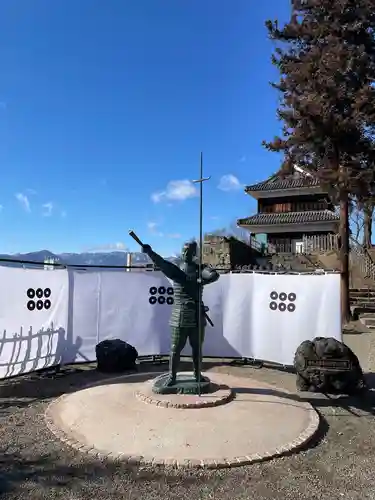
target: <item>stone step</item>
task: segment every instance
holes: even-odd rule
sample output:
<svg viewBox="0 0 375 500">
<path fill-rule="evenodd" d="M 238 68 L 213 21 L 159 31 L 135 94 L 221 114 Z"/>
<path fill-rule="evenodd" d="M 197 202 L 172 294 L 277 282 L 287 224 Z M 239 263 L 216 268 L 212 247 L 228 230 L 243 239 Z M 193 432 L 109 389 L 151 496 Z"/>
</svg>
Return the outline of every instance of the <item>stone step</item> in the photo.
<svg viewBox="0 0 375 500">
<path fill-rule="evenodd" d="M 375 299 L 358 299 L 350 297 L 350 303 L 354 305 L 367 305 L 371 304 L 375 306 Z"/>
<path fill-rule="evenodd" d="M 360 299 L 358 300 L 350 298 L 350 303 L 356 306 L 365 307 L 375 307 L 375 300 L 368 300 Z"/>
<path fill-rule="evenodd" d="M 369 297 L 371 298 L 375 298 L 375 292 L 350 292 L 350 297 L 357 298 L 365 298 Z"/>
<path fill-rule="evenodd" d="M 360 321 L 368 328 L 375 328 L 375 316 L 372 318 L 363 318 L 361 315 L 360 317 Z"/>
<path fill-rule="evenodd" d="M 357 307 L 366 307 L 375 308 L 375 301 L 371 301 L 357 300 L 350 299 L 350 304 Z"/>
<path fill-rule="evenodd" d="M 354 318 L 359 320 L 362 322 L 368 320 L 370 320 L 375 319 L 375 309 L 364 309 L 353 307 L 351 307 L 351 312 Z"/>
<path fill-rule="evenodd" d="M 363 313 L 359 313 L 359 314 L 362 320 L 363 319 L 375 319 L 375 312 L 365 312 Z"/>
</svg>

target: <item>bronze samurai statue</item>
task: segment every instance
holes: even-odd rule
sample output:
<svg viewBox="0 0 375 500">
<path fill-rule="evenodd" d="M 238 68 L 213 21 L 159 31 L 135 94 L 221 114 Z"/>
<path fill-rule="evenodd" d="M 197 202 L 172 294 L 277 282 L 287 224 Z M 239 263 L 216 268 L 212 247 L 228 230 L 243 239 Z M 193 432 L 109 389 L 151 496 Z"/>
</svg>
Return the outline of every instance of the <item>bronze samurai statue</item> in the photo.
<svg viewBox="0 0 375 500">
<path fill-rule="evenodd" d="M 169 377 L 166 385 L 171 386 L 175 384 L 182 351 L 188 339 L 191 346 L 194 371 L 194 377 L 197 382 L 203 378 L 200 372 L 202 347 L 204 339 L 205 328 L 208 322 L 213 325 L 207 314 L 208 308 L 204 306 L 203 301 L 199 304 L 203 286 L 217 281 L 220 276 L 218 272 L 209 266 L 201 264 L 201 283 L 199 273 L 199 265 L 197 261 L 197 242 L 192 242 L 184 245 L 182 253 L 182 263 L 178 266 L 164 259 L 152 250 L 151 246 L 142 244 L 142 249 L 165 276 L 173 281 L 174 291 L 174 301 L 169 324 L 171 328 L 171 348 Z M 201 307 L 201 336 L 199 332 L 199 307 Z"/>
</svg>

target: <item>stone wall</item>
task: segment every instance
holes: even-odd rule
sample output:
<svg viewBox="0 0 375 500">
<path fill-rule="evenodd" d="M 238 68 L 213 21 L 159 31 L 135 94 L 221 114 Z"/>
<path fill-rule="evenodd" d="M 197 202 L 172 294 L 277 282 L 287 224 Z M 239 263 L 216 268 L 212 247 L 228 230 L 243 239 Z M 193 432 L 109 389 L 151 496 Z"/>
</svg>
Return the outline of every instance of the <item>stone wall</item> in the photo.
<svg viewBox="0 0 375 500">
<path fill-rule="evenodd" d="M 222 268 L 233 269 L 237 266 L 257 265 L 261 254 L 255 249 L 246 243 L 234 237 L 219 236 L 206 234 L 204 239 L 203 252 L 203 262 L 218 268 Z"/>
<path fill-rule="evenodd" d="M 204 239 L 203 250 L 203 262 L 214 267 L 230 267 L 231 263 L 230 254 L 230 243 L 226 237 L 214 235 L 205 235 Z"/>
</svg>

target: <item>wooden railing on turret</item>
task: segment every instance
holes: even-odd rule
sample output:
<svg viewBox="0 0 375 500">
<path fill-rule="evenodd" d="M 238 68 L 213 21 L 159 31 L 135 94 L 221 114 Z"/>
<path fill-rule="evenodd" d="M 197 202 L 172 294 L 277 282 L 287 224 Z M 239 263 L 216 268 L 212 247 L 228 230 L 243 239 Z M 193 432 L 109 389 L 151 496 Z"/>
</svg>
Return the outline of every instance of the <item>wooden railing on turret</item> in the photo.
<svg viewBox="0 0 375 500">
<path fill-rule="evenodd" d="M 337 234 L 325 234 L 327 235 L 322 235 L 304 236 L 303 241 L 303 253 L 309 254 L 314 253 L 323 253 L 339 249 L 339 238 Z"/>
</svg>

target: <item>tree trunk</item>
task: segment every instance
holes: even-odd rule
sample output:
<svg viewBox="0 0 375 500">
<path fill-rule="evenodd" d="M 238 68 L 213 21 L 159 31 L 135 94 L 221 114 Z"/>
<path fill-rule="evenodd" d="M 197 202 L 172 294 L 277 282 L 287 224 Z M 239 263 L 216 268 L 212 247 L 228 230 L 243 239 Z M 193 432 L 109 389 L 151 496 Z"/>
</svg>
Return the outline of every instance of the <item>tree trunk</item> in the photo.
<svg viewBox="0 0 375 500">
<path fill-rule="evenodd" d="M 350 232 L 349 227 L 349 205 L 348 194 L 345 188 L 341 189 L 340 198 L 340 226 L 339 230 L 340 244 L 340 254 L 339 254 L 341 266 L 341 308 L 342 324 L 345 324 L 351 320 L 349 289 L 349 236 Z"/>
<path fill-rule="evenodd" d="M 374 209 L 373 205 L 366 205 L 364 209 L 364 225 L 363 246 L 366 248 L 370 248 L 372 244 L 371 242 L 372 238 L 372 227 L 373 213 Z"/>
</svg>

